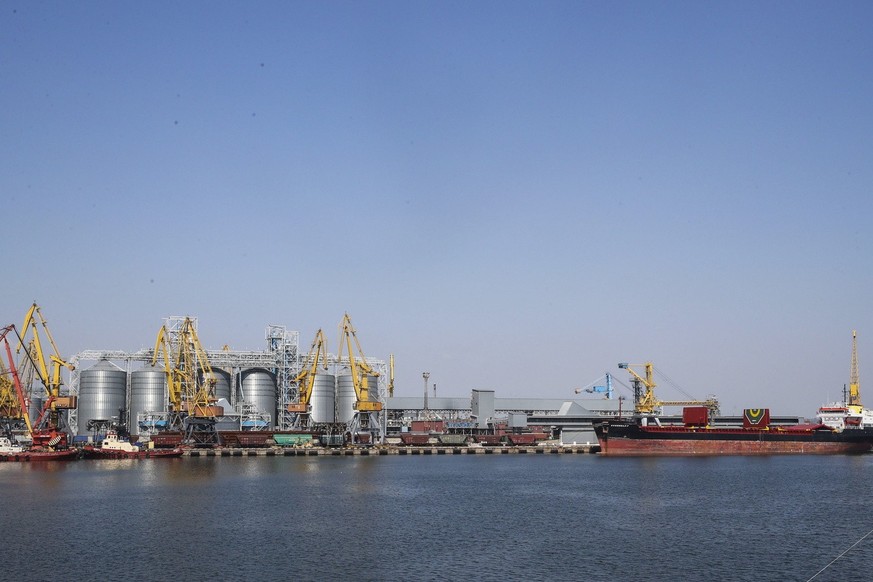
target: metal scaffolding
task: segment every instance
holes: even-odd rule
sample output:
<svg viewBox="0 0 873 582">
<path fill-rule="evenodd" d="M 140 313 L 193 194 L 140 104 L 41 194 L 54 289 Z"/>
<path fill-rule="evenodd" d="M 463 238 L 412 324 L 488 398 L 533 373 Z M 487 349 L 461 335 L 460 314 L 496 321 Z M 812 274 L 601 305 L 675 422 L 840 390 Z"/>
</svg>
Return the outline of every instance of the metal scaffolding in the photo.
<svg viewBox="0 0 873 582">
<path fill-rule="evenodd" d="M 232 378 L 237 378 L 243 369 L 254 368 L 265 368 L 276 374 L 278 391 L 277 405 L 284 407 L 290 391 L 287 379 L 295 377 L 299 364 L 297 357 L 297 340 L 300 335 L 296 332 L 288 332 L 283 326 L 269 326 L 268 331 L 268 340 L 272 337 L 275 341 L 269 344 L 270 350 L 263 351 L 206 350 L 207 357 L 212 367 L 222 369 L 230 373 Z M 67 386 L 70 395 L 78 396 L 82 369 L 82 362 L 108 360 L 119 364 L 127 373 L 126 401 L 130 402 L 130 385 L 132 368 L 134 363 L 150 365 L 154 355 L 154 349 L 148 348 L 132 352 L 117 350 L 86 350 L 78 353 L 69 360 L 76 368 L 71 372 Z M 74 409 L 69 411 L 68 422 L 73 433 L 78 432 L 78 411 Z M 147 411 L 147 418 L 157 423 L 165 411 Z M 231 404 L 237 406 L 236 390 L 231 390 Z M 138 419 L 126 418 L 127 426 L 134 426 Z M 282 428 L 282 414 L 277 418 L 277 427 Z M 172 334 L 173 328 L 168 326 L 168 332 Z M 246 410 L 246 414 L 251 414 L 251 410 Z M 175 318 L 168 318 L 168 323 Z M 271 330 L 274 335 L 269 337 Z"/>
<path fill-rule="evenodd" d="M 300 370 L 299 339 L 299 331 L 288 331 L 285 326 L 277 325 L 268 325 L 266 332 L 266 339 L 268 346 L 268 352 L 275 356 L 274 371 L 276 377 L 278 397 L 276 427 L 280 430 L 288 430 L 292 427 L 294 420 L 294 415 L 288 412 L 288 405 L 297 400 L 299 387 L 294 380 Z"/>
<path fill-rule="evenodd" d="M 205 350 L 210 366 L 230 373 L 233 385 L 238 384 L 243 369 L 262 368 L 270 371 L 275 375 L 277 387 L 275 429 L 282 431 L 304 428 L 313 429 L 320 428 L 307 422 L 297 413 L 289 412 L 288 405 L 298 401 L 299 387 L 294 380 L 301 370 L 301 357 L 299 351 L 299 331 L 290 331 L 282 325 L 268 325 L 265 333 L 266 351 Z M 126 403 L 131 401 L 131 374 L 136 364 L 150 366 L 155 354 L 153 347 L 132 352 L 117 350 L 85 350 L 74 355 L 69 361 L 76 367 L 71 373 L 67 385 L 69 395 L 78 396 L 83 362 L 107 360 L 114 362 L 127 372 Z M 342 426 L 336 425 L 327 428 L 329 433 L 370 431 L 375 439 L 384 439 L 387 413 L 385 409 L 379 412 L 356 412 L 352 421 Z M 388 395 L 388 370 L 385 360 L 364 358 L 369 367 L 376 372 L 378 379 L 377 393 L 379 402 L 386 403 Z M 143 411 L 140 418 L 126 418 L 127 426 L 151 425 L 154 433 L 162 426 L 167 414 L 166 410 Z M 346 356 L 339 360 L 335 354 L 328 354 L 328 367 L 336 375 L 349 368 L 349 361 Z M 257 413 L 237 398 L 237 390 L 231 390 L 231 404 L 235 409 L 234 414 L 245 416 Z M 170 317 L 165 320 L 168 334 L 172 335 L 184 318 Z M 75 435 L 78 430 L 78 410 L 69 410 L 68 424 Z M 165 394 L 164 402 L 169 397 Z"/>
</svg>

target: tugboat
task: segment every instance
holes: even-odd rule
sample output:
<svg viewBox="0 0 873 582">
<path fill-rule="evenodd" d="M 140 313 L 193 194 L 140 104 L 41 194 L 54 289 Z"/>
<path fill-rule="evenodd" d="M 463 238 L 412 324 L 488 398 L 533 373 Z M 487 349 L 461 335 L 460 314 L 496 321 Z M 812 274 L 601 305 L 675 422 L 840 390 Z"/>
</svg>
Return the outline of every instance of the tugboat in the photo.
<svg viewBox="0 0 873 582">
<path fill-rule="evenodd" d="M 0 437 L 0 454 L 6 455 L 13 454 L 18 454 L 24 452 L 25 448 L 21 445 L 12 443 L 9 438 L 4 437 Z"/>
<path fill-rule="evenodd" d="M 92 445 L 85 445 L 82 450 L 84 458 L 89 459 L 135 459 L 181 457 L 184 451 L 180 448 L 166 449 L 142 448 L 120 438 L 116 430 L 109 430 L 98 446 Z"/>
<path fill-rule="evenodd" d="M 38 432 L 33 432 L 34 445 L 29 448 L 14 443 L 7 437 L 0 437 L 0 462 L 45 461 L 72 460 L 76 459 L 79 453 L 78 449 L 66 447 L 66 434 L 58 433 L 46 439 L 47 434 Z"/>
</svg>

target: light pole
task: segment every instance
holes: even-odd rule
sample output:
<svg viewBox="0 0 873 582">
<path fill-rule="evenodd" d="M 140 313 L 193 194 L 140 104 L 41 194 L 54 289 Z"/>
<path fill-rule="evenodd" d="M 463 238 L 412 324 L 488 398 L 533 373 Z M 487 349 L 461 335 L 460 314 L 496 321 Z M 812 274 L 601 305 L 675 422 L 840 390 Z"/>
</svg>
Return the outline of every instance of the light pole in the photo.
<svg viewBox="0 0 873 582">
<path fill-rule="evenodd" d="M 428 382 L 430 374 L 429 372 L 423 372 L 422 376 L 424 380 L 424 410 L 426 415 L 428 408 Z"/>
</svg>

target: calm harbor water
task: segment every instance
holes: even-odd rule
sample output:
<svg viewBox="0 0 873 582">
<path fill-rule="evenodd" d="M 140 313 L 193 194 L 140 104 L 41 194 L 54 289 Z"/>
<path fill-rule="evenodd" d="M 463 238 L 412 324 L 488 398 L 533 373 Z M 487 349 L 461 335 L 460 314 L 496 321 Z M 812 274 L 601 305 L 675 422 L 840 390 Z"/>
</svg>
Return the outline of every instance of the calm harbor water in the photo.
<svg viewBox="0 0 873 582">
<path fill-rule="evenodd" d="M 3 526 L 1 580 L 635 580 L 808 580 L 873 528 L 873 456 L 614 459 L 590 455 L 465 455 L 459 456 L 307 457 L 233 457 L 0 464 L 0 522 Z M 818 575 L 816 581 L 867 581 L 873 579 L 873 533 Z"/>
</svg>

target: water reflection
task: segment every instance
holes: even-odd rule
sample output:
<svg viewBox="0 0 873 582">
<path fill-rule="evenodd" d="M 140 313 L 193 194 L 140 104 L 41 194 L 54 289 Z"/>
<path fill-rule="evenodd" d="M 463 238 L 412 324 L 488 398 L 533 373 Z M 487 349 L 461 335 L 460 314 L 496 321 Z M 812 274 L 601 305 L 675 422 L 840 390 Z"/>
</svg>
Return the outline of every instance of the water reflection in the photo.
<svg viewBox="0 0 873 582">
<path fill-rule="evenodd" d="M 5 538 L 3 579 L 52 579 L 75 575 L 60 565 L 76 564 L 76 578 L 232 579 L 256 576 L 266 579 L 460 579 L 474 575 L 479 579 L 565 579 L 571 571 L 581 579 L 648 579 L 633 565 L 643 552 L 652 572 L 700 572 L 700 580 L 750 578 L 749 564 L 768 563 L 759 580 L 806 579 L 856 539 L 850 539 L 873 499 L 873 491 L 858 485 L 873 478 L 873 457 L 754 459 L 749 458 L 610 460 L 589 456 L 464 456 L 308 457 L 246 457 L 76 462 L 46 467 L 19 463 L 0 465 L 0 523 L 16 524 L 16 535 Z M 60 524 L 67 528 L 52 547 L 52 560 L 44 560 L 46 524 Z M 821 537 L 819 523 L 848 523 L 845 536 Z M 862 560 L 873 556 L 873 541 L 855 547 L 851 557 Z M 852 581 L 851 568 L 833 572 Z M 790 523 L 791 536 L 782 535 Z"/>
</svg>

